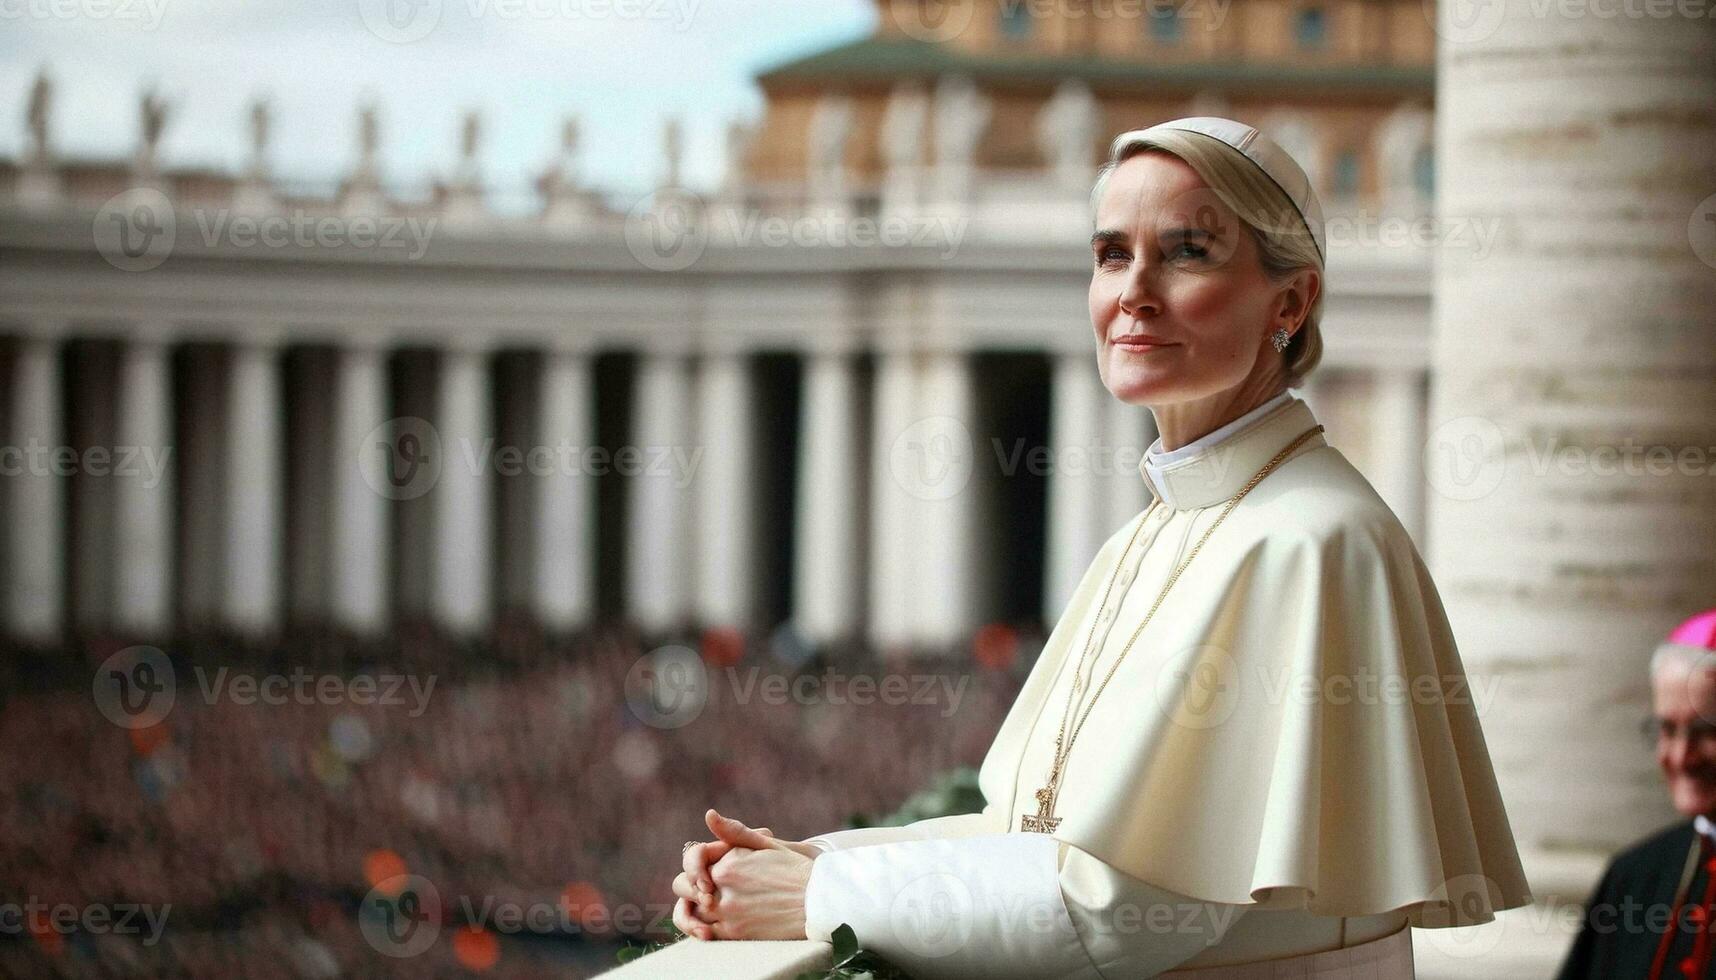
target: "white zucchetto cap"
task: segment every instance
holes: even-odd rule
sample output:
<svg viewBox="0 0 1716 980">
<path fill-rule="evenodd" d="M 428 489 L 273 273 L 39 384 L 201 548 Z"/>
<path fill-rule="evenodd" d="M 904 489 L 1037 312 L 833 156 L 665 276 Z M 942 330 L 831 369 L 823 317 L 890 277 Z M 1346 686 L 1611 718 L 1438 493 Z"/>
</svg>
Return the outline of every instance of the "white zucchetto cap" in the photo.
<svg viewBox="0 0 1716 980">
<path fill-rule="evenodd" d="M 1199 116 L 1172 120 L 1149 127 L 1139 135 L 1147 136 L 1161 130 L 1175 130 L 1199 133 L 1216 139 L 1238 150 L 1286 193 L 1312 236 L 1320 257 L 1327 261 L 1323 212 L 1317 195 L 1303 169 L 1287 152 L 1256 128 L 1237 121 L 1221 117 Z"/>
</svg>

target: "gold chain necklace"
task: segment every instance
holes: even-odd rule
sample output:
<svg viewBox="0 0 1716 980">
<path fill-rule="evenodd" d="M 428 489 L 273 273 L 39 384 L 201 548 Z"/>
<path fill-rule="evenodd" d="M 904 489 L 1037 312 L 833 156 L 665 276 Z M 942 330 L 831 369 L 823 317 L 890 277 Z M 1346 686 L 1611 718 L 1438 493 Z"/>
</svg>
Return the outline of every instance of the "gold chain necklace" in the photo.
<svg viewBox="0 0 1716 980">
<path fill-rule="evenodd" d="M 1097 701 L 1174 584 L 1195 558 L 1213 533 L 1244 497 L 1306 440 L 1325 429 L 1319 424 L 1303 433 L 1266 463 L 1238 492 L 1228 499 L 1225 507 L 1202 535 L 1187 557 L 1173 570 L 1154 602 L 1125 645 L 1086 704 L 1069 738 L 1066 726 L 1072 717 L 1075 700 L 1080 690 L 1085 662 L 1090 656 L 1096 625 L 1093 621 L 1086 645 L 1075 668 L 1074 676 L 1055 745 L 1055 753 L 1046 785 L 1034 793 L 1039 807 L 1037 814 L 1022 814 L 1020 830 L 1026 832 L 1053 833 L 1062 819 L 1053 815 L 1060 780 L 1072 747 Z M 1101 608 L 1106 607 L 1116 579 L 1143 527 L 1160 502 L 1158 497 L 1146 511 L 1110 577 Z"/>
</svg>

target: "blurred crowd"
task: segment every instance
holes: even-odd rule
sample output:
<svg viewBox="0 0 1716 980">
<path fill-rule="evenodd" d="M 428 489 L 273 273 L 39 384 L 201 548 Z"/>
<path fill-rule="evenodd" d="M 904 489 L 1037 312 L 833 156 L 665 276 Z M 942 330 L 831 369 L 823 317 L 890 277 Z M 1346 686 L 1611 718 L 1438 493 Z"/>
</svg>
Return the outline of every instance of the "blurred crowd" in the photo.
<svg viewBox="0 0 1716 980">
<path fill-rule="evenodd" d="M 701 817 L 708 806 L 795 839 L 880 817 L 951 768 L 978 765 L 1041 641 L 998 626 L 980 634 L 972 649 L 932 658 L 885 657 L 848 647 L 807 654 L 801 645 L 716 631 L 687 643 L 706 673 L 697 708 L 664 720 L 640 702 L 641 659 L 656 649 L 618 628 L 555 641 L 510 629 L 481 644 L 455 643 L 419 630 L 372 649 L 329 637 L 266 645 L 204 638 L 168 650 L 177 699 L 161 722 L 131 729 L 101 713 L 92 681 L 117 644 L 87 643 L 65 655 L 14 656 L 0 670 L 0 825 L 0 975 L 86 977 L 588 976 L 612 966 L 620 942 L 662 938 L 682 841 L 708 836 Z M 436 937 L 422 952 L 384 948 L 362 925 L 404 887 L 409 882 Z M 289 677 L 306 671 L 345 692 L 359 676 L 377 680 L 376 697 L 246 698 L 235 678 Z M 836 668 L 844 678 L 904 676 L 891 697 L 856 703 L 823 685 L 789 683 Z M 55 907 L 81 922 L 52 919 Z"/>
</svg>

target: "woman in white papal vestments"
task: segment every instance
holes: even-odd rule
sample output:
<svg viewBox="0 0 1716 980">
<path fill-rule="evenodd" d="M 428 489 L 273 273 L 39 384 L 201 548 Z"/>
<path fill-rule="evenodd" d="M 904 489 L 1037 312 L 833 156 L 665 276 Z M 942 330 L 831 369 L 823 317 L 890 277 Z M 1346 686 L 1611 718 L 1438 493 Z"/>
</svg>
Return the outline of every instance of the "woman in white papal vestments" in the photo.
<svg viewBox="0 0 1716 980">
<path fill-rule="evenodd" d="M 689 846 L 675 884 L 677 925 L 697 939 L 825 938 L 845 922 L 862 943 L 919 977 L 1138 977 L 1413 976 L 1410 929 L 1473 925 L 1531 900 L 1451 630 L 1423 560 L 1392 511 L 1333 445 L 1305 403 L 1290 392 L 1319 361 L 1325 242 L 1320 203 L 1300 167 L 1261 132 L 1233 120 L 1195 116 L 1120 135 L 1094 189 L 1089 303 L 1099 375 L 1113 398 L 1152 411 L 1160 434 L 1138 467 L 1155 499 L 1107 540 L 1081 580 L 980 767 L 984 812 L 785 842 L 709 811 L 713 841 Z"/>
</svg>

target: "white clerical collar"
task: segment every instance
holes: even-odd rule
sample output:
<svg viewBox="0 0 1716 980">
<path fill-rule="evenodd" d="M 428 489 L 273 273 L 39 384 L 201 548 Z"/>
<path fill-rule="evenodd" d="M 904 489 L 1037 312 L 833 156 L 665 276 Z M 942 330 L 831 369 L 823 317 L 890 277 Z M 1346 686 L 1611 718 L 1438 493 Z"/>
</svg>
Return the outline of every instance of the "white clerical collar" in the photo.
<svg viewBox="0 0 1716 980">
<path fill-rule="evenodd" d="M 1277 453 L 1302 434 L 1318 425 L 1308 405 L 1290 392 L 1284 392 L 1232 422 L 1183 447 L 1170 452 L 1159 452 L 1160 439 L 1141 457 L 1138 468 L 1150 492 L 1173 510 L 1206 507 L 1229 499 Z M 1313 434 L 1304 445 L 1305 450 L 1327 445 L 1321 434 Z"/>
<path fill-rule="evenodd" d="M 1699 814 L 1694 817 L 1693 824 L 1698 833 L 1702 834 L 1706 837 L 1716 840 L 1716 824 L 1713 824 L 1704 814 Z"/>
</svg>

